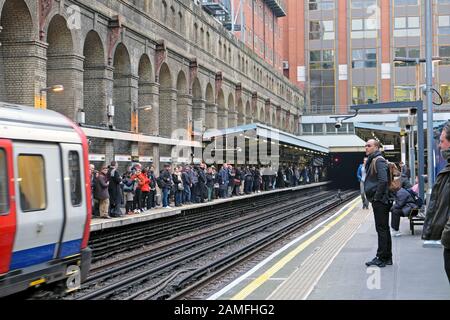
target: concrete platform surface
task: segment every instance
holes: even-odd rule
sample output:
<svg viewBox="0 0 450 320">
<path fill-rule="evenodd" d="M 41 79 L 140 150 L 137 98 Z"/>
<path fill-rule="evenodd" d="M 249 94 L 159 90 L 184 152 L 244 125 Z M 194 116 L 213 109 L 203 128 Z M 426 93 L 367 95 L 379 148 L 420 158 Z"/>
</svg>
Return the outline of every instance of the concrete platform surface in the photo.
<svg viewBox="0 0 450 320">
<path fill-rule="evenodd" d="M 357 199 L 343 208 L 337 213 L 302 236 L 283 247 L 245 274 L 209 298 L 209 299 L 234 300 L 432 300 L 450 300 L 450 286 L 443 268 L 443 248 L 424 248 L 421 238 L 421 227 L 417 226 L 415 236 L 411 235 L 408 218 L 402 218 L 401 226 L 402 236 L 392 238 L 393 246 L 394 265 L 383 268 L 367 268 L 364 264 L 376 255 L 377 240 L 372 209 L 368 210 L 361 210 L 361 201 Z"/>
</svg>

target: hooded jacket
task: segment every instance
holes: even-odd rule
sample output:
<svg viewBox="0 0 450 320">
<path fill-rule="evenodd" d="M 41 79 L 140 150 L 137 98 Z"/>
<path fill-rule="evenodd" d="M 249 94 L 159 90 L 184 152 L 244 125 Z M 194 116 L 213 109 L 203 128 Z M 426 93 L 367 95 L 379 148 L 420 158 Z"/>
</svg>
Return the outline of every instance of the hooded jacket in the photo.
<svg viewBox="0 0 450 320">
<path fill-rule="evenodd" d="M 388 169 L 386 161 L 384 158 L 381 158 L 376 161 L 376 173 L 371 171 L 371 165 L 373 161 L 376 157 L 382 156 L 381 151 L 376 151 L 368 157 L 365 169 L 366 169 L 366 178 L 364 184 L 365 193 L 367 198 L 371 203 L 376 202 L 380 202 L 388 205 L 390 201 L 389 197 L 388 180 Z"/>
<path fill-rule="evenodd" d="M 422 239 L 425 240 L 441 240 L 442 234 L 450 216 L 450 161 L 447 165 L 439 174 L 434 185 L 430 199 L 428 203 L 426 215 L 423 228 Z M 443 240 L 448 244 L 447 238 Z M 446 231 L 448 237 L 448 231 Z"/>
</svg>

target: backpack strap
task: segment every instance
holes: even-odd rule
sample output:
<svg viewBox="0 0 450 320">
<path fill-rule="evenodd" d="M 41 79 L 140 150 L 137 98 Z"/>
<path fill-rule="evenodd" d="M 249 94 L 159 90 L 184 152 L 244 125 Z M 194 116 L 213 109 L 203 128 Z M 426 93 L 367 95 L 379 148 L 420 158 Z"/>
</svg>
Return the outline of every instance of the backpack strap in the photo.
<svg viewBox="0 0 450 320">
<path fill-rule="evenodd" d="M 370 171 L 371 175 L 373 172 L 376 176 L 377 173 L 377 171 L 376 164 L 377 160 L 382 159 L 384 159 L 383 156 L 378 156 L 372 160 L 370 167 Z"/>
</svg>

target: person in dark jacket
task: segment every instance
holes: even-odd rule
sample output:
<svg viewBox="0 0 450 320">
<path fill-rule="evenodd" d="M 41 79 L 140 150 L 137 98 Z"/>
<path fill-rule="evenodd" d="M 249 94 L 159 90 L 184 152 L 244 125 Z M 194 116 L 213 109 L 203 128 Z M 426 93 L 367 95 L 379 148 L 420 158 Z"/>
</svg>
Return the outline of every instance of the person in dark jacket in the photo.
<svg viewBox="0 0 450 320">
<path fill-rule="evenodd" d="M 406 188 L 402 188 L 395 194 L 395 200 L 394 204 L 391 209 L 391 227 L 393 230 L 393 234 L 395 238 L 401 235 L 401 233 L 399 229 L 401 217 L 408 217 L 412 210 L 418 208 L 418 205 L 415 200 L 412 194 L 415 191 L 404 189 Z"/>
<path fill-rule="evenodd" d="M 445 270 L 450 284 L 450 216 L 449 219 L 448 219 L 441 238 L 442 245 L 444 246 L 444 262 Z"/>
<path fill-rule="evenodd" d="M 170 190 L 172 189 L 173 183 L 172 177 L 170 172 L 171 170 L 171 166 L 167 164 L 163 167 L 165 168 L 160 173 L 160 180 L 162 184 L 161 186 L 162 198 L 162 202 L 163 208 L 168 209 L 170 209 L 169 202 L 169 198 Z"/>
<path fill-rule="evenodd" d="M 110 182 L 108 191 L 110 196 L 110 215 L 113 217 L 119 217 L 123 215 L 121 211 L 121 207 L 123 202 L 122 191 L 122 178 L 117 169 L 118 165 L 116 161 L 112 161 L 108 173 L 108 177 Z"/>
<path fill-rule="evenodd" d="M 109 185 L 108 176 L 108 166 L 103 166 L 96 180 L 95 194 L 95 198 L 99 201 L 99 207 L 100 217 L 104 219 L 112 219 L 109 215 L 110 196 L 108 189 Z"/>
<path fill-rule="evenodd" d="M 388 187 L 388 167 L 386 161 L 382 156 L 380 150 L 381 145 L 378 141 L 371 139 L 366 143 L 365 147 L 368 158 L 366 165 L 366 178 L 364 184 L 366 196 L 369 201 L 372 205 L 374 213 L 376 229 L 378 236 L 378 247 L 377 256 L 371 261 L 366 263 L 366 266 L 373 266 L 384 267 L 387 265 L 392 265 L 392 241 L 389 226 L 389 215 L 391 204 Z"/>
<path fill-rule="evenodd" d="M 441 151 L 443 158 L 447 160 L 447 165 L 439 174 L 433 187 L 431 196 L 429 201 L 427 201 L 427 210 L 423 228 L 422 239 L 425 240 L 440 240 L 444 246 L 444 261 L 445 269 L 450 282 L 450 248 L 448 238 L 448 223 L 450 216 L 450 132 L 450 120 L 445 125 L 441 134 L 439 147 Z M 443 232 L 447 224 L 447 232 Z"/>
</svg>

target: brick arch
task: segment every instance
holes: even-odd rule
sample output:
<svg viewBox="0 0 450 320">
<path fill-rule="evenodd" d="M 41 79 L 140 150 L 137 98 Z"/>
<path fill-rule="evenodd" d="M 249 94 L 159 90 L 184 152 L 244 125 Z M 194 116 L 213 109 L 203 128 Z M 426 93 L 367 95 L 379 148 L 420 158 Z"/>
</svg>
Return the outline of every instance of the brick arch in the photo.
<svg viewBox="0 0 450 320">
<path fill-rule="evenodd" d="M 150 58 L 147 54 L 143 54 L 140 58 L 138 66 L 138 101 L 137 120 L 138 132 L 148 134 L 153 134 L 158 124 L 156 120 L 158 116 L 158 111 L 155 106 L 153 100 L 153 93 L 152 89 L 154 85 L 154 80 L 153 69 Z M 150 110 L 145 109 L 149 106 L 151 106 Z"/>
<path fill-rule="evenodd" d="M 131 91 L 132 87 L 131 80 L 131 61 L 129 52 L 127 48 L 122 42 L 116 48 L 113 61 L 114 73 L 113 103 L 115 107 L 114 125 L 119 129 L 130 131 L 131 129 Z"/>
<path fill-rule="evenodd" d="M 160 92 L 159 97 L 159 113 L 160 135 L 164 137 L 171 137 L 172 129 L 176 125 L 172 122 L 176 121 L 172 113 L 176 108 L 176 104 L 177 94 L 175 88 L 173 87 L 173 83 L 171 71 L 167 63 L 163 63 L 159 71 Z"/>
<path fill-rule="evenodd" d="M 74 44 L 72 33 L 67 26 L 67 21 L 63 16 L 56 14 L 49 20 L 48 27 L 46 32 L 48 45 L 47 54 L 47 87 L 58 85 L 64 85 L 64 92 L 60 93 L 55 93 L 48 90 L 47 97 L 47 107 L 63 114 L 72 119 L 75 119 L 77 111 L 82 108 L 82 101 L 79 97 L 78 92 L 81 92 L 82 80 L 83 74 L 79 71 L 75 70 L 77 66 L 82 67 L 82 61 L 75 55 Z"/>
<path fill-rule="evenodd" d="M 237 105 L 238 119 L 238 125 L 245 125 L 246 123 L 245 114 L 244 105 L 242 100 L 241 97 L 238 101 Z"/>
<path fill-rule="evenodd" d="M 205 98 L 208 103 L 213 104 L 214 104 L 214 94 L 213 85 L 212 87 L 211 83 L 208 83 L 206 89 Z"/>
<path fill-rule="evenodd" d="M 101 39 L 97 32 L 92 30 L 87 33 L 84 43 L 83 50 L 83 54 L 85 58 L 83 63 L 84 67 L 83 80 L 83 109 L 85 113 L 85 119 L 87 124 L 92 125 L 99 125 L 106 122 L 106 107 L 107 103 L 106 98 L 107 85 L 104 76 L 106 67 L 105 50 Z"/>
<path fill-rule="evenodd" d="M 208 129 L 217 129 L 218 125 L 218 113 L 213 86 L 212 84 L 208 82 L 206 86 L 205 97 L 206 102 L 205 113 L 205 124 Z"/>
<path fill-rule="evenodd" d="M 228 110 L 228 127 L 236 127 L 237 125 L 237 118 L 235 102 L 234 97 L 232 93 L 231 92 L 228 96 L 227 104 Z"/>
<path fill-rule="evenodd" d="M 192 88 L 193 98 L 196 99 L 203 99 L 203 92 L 202 87 L 200 81 L 198 77 L 196 77 L 193 82 Z"/>
<path fill-rule="evenodd" d="M 176 121 L 177 125 L 176 129 L 182 129 L 189 130 L 189 126 L 192 116 L 192 99 L 188 92 L 188 87 L 185 73 L 183 71 L 179 71 L 177 79 L 177 98 Z M 186 139 L 189 137 L 185 137 Z"/>
<path fill-rule="evenodd" d="M 21 0 L 7 0 L 0 8 L 0 25 L 4 28 L 0 33 L 0 100 L 6 102 L 33 105 L 36 93 L 38 93 L 40 88 L 35 88 L 35 82 L 29 80 L 34 78 L 34 68 L 38 63 L 35 53 L 35 49 L 30 42 L 36 38 L 36 34 L 33 30 L 39 29 L 34 27 L 33 18 L 25 1 Z M 22 89 L 19 95 L 17 89 L 19 86 Z"/>
<path fill-rule="evenodd" d="M 217 96 L 218 119 L 218 129 L 228 128 L 228 111 L 227 106 L 225 101 L 225 97 L 224 93 L 222 89 L 220 89 Z"/>
</svg>

